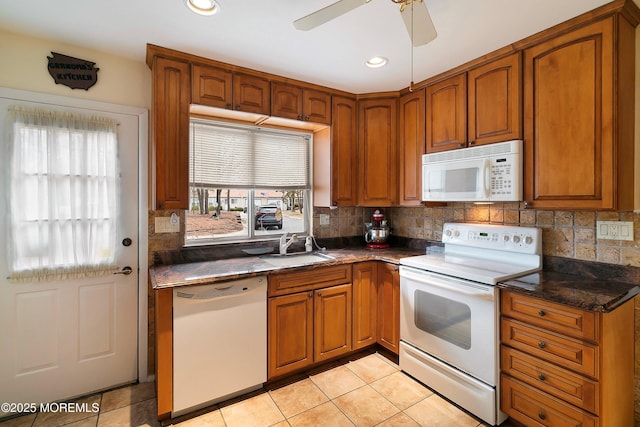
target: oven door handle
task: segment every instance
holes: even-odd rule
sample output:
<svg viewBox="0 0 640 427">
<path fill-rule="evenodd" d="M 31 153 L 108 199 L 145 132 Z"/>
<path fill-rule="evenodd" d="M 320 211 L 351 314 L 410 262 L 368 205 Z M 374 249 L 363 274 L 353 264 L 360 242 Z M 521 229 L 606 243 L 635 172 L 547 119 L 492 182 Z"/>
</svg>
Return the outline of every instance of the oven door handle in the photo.
<svg viewBox="0 0 640 427">
<path fill-rule="evenodd" d="M 414 270 L 403 269 L 400 276 L 410 280 L 422 283 L 428 286 L 434 286 L 454 292 L 482 299 L 493 301 L 494 297 L 493 286 L 485 285 L 477 285 L 473 283 L 461 280 L 451 277 L 444 279 L 440 276 L 424 271 L 414 272 Z"/>
</svg>

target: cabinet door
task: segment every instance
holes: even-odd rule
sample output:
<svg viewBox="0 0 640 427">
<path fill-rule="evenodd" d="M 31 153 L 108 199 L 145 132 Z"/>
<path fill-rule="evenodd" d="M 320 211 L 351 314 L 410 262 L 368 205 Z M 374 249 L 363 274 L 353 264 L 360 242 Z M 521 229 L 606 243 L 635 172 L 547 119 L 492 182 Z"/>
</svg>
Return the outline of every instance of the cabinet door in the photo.
<svg viewBox="0 0 640 427">
<path fill-rule="evenodd" d="M 239 73 L 235 73 L 233 77 L 233 109 L 239 111 L 269 115 L 270 113 L 270 84 L 268 80 L 260 77 Z"/>
<path fill-rule="evenodd" d="M 268 302 L 268 377 L 272 378 L 311 365 L 313 360 L 313 292 L 310 291 L 270 298 Z"/>
<path fill-rule="evenodd" d="M 378 314 L 377 318 L 378 332 L 378 343 L 396 354 L 399 352 L 399 332 L 400 310 L 400 291 L 398 267 L 394 265 L 385 263 L 379 263 L 377 272 L 378 276 Z"/>
<path fill-rule="evenodd" d="M 331 111 L 332 103 L 330 94 L 323 92 L 314 90 L 304 89 L 303 92 L 303 120 L 319 123 L 331 124 Z"/>
<path fill-rule="evenodd" d="M 272 115 L 280 117 L 298 120 L 302 120 L 303 100 L 302 88 L 281 83 L 275 82 L 271 82 Z"/>
<path fill-rule="evenodd" d="M 356 350 L 376 343 L 377 339 L 377 270 L 378 262 L 374 261 L 353 264 L 353 349 Z"/>
<path fill-rule="evenodd" d="M 352 329 L 352 284 L 345 284 L 316 290 L 314 298 L 314 310 L 315 314 L 314 325 L 315 330 L 314 343 L 314 362 L 320 362 L 351 351 Z"/>
<path fill-rule="evenodd" d="M 190 85 L 190 68 L 189 64 L 184 63 L 155 56 L 152 67 L 153 89 L 153 136 L 155 155 L 155 183 L 156 209 L 177 209 L 184 210 L 188 209 L 188 164 Z"/>
<path fill-rule="evenodd" d="M 233 105 L 232 101 L 233 88 L 232 86 L 233 76 L 231 71 L 218 68 L 199 65 L 192 65 L 192 100 L 194 104 L 204 105 L 214 107 L 232 109 Z"/>
<path fill-rule="evenodd" d="M 467 127 L 467 74 L 460 74 L 426 87 L 426 152 L 429 153 L 450 150 L 466 146 L 467 137 L 466 133 Z"/>
<path fill-rule="evenodd" d="M 397 118 L 397 100 L 393 98 L 383 98 L 381 99 L 367 99 L 359 102 L 359 160 L 358 164 L 359 170 L 359 187 L 358 206 L 394 206 L 396 198 L 396 148 Z"/>
<path fill-rule="evenodd" d="M 356 99 L 334 96 L 332 100 L 331 154 L 331 204 L 335 206 L 355 206 L 357 202 L 357 160 L 357 108 Z"/>
<path fill-rule="evenodd" d="M 525 50 L 524 58 L 525 144 L 525 199 L 535 208 L 578 209 L 587 208 L 600 209 L 615 208 L 616 176 L 617 176 L 613 135 L 615 124 L 613 106 L 614 67 L 613 58 L 613 17 L 581 28 Z"/>
<path fill-rule="evenodd" d="M 516 53 L 509 56 L 478 67 L 468 72 L 468 145 L 479 145 L 522 138 L 521 124 L 522 110 L 520 53 Z"/>
<path fill-rule="evenodd" d="M 399 205 L 406 206 L 413 206 L 421 204 L 421 184 L 422 156 L 425 152 L 425 91 L 421 90 L 406 94 L 400 98 L 399 113 L 398 163 L 399 179 Z"/>
</svg>

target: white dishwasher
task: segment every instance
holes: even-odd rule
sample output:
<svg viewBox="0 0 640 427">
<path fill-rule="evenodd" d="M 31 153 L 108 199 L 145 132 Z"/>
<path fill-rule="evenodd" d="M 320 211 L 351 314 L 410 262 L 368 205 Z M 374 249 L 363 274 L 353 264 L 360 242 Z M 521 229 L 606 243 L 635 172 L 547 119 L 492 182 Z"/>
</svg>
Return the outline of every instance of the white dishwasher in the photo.
<svg viewBox="0 0 640 427">
<path fill-rule="evenodd" d="M 173 289 L 173 403 L 172 416 L 177 416 L 227 399 L 261 387 L 267 376 L 267 276 L 259 276 L 250 278 L 206 285 L 177 288 Z"/>
</svg>

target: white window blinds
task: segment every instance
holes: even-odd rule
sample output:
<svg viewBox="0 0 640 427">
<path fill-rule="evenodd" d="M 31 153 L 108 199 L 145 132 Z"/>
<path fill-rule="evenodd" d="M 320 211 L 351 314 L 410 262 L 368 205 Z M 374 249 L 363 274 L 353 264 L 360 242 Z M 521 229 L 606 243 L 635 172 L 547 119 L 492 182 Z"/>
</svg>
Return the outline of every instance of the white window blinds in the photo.
<svg viewBox="0 0 640 427">
<path fill-rule="evenodd" d="M 310 138 L 307 134 L 272 131 L 259 128 L 237 127 L 215 122 L 192 120 L 190 131 L 190 186 L 216 188 L 259 188 L 285 190 L 290 189 L 310 189 L 309 167 L 310 157 Z"/>
</svg>

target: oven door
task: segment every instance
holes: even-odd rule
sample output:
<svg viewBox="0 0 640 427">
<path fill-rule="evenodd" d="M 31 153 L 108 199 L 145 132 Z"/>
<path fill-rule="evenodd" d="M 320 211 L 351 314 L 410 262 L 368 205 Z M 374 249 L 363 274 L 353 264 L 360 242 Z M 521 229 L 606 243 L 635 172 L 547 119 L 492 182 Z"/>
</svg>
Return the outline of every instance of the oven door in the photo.
<svg viewBox="0 0 640 427">
<path fill-rule="evenodd" d="M 498 312 L 498 288 L 401 265 L 400 272 L 401 301 L 400 306 L 400 339 L 405 342 L 492 386 L 496 386 L 498 378 L 497 359 L 498 336 L 497 332 Z"/>
</svg>

